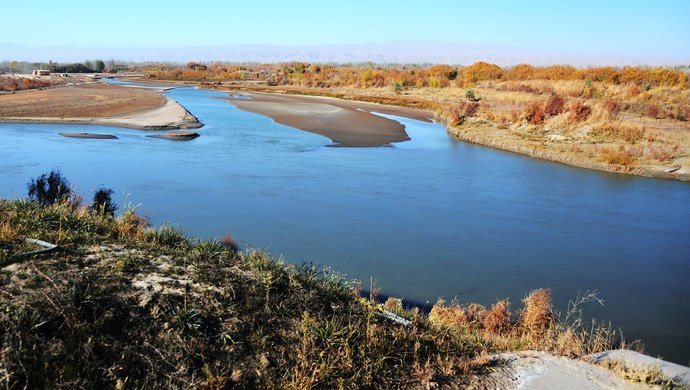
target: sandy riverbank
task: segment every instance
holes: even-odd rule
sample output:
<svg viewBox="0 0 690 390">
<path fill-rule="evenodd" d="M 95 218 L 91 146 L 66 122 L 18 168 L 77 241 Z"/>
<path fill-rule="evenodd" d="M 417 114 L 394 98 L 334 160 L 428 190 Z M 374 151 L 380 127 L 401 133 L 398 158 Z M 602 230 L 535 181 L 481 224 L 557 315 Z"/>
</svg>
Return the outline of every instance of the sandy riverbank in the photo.
<svg viewBox="0 0 690 390">
<path fill-rule="evenodd" d="M 103 125 L 116 126 L 147 130 L 188 129 L 202 127 L 201 123 L 183 107 L 173 100 L 160 95 L 158 90 L 144 90 L 104 84 L 89 84 L 38 91 L 33 91 L 21 94 L 0 96 L 0 121 L 19 123 L 61 123 Z"/>
<path fill-rule="evenodd" d="M 391 143 L 410 140 L 405 130 L 405 126 L 396 121 L 372 114 L 374 112 L 408 117 L 419 120 L 429 121 L 433 114 L 426 111 L 401 107 L 386 106 L 377 104 L 348 101 L 325 97 L 283 95 L 254 92 L 242 93 L 243 98 L 231 98 L 225 99 L 238 108 L 269 117 L 278 123 L 325 136 L 332 140 L 335 146 L 354 147 L 370 147 L 390 145 Z"/>
</svg>

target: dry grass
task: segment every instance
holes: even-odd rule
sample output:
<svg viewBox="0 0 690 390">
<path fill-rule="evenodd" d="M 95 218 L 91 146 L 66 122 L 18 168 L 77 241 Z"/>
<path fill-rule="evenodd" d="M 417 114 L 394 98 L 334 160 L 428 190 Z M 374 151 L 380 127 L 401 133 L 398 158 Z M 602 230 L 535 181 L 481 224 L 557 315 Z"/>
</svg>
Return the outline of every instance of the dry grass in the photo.
<svg viewBox="0 0 690 390">
<path fill-rule="evenodd" d="M 622 145 L 616 147 L 615 146 L 609 147 L 602 147 L 599 151 L 599 155 L 600 159 L 608 164 L 611 164 L 621 166 L 630 166 L 635 160 L 635 154 L 631 148 L 628 148 Z"/>
<path fill-rule="evenodd" d="M 634 144 L 645 138 L 645 129 L 637 125 L 616 121 L 610 121 L 598 126 L 594 128 L 591 134 L 598 139 L 613 141 L 624 141 L 629 144 Z"/>
<path fill-rule="evenodd" d="M 655 366 L 632 366 L 621 360 L 609 360 L 607 359 L 597 363 L 597 364 L 607 369 L 612 371 L 617 375 L 627 381 L 649 385 L 666 389 L 687 389 L 687 387 L 680 378 L 672 378 L 664 374 L 660 368 Z"/>
</svg>

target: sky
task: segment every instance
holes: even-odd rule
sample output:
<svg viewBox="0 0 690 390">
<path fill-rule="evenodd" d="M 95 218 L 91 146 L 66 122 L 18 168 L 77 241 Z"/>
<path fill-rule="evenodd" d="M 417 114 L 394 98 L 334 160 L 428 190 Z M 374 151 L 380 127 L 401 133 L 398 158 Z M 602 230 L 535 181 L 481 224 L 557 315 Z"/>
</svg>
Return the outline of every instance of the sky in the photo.
<svg viewBox="0 0 690 390">
<path fill-rule="evenodd" d="M 400 41 L 433 41 L 501 45 L 530 49 L 568 52 L 587 55 L 656 56 L 667 58 L 690 58 L 690 0 L 574 0 L 570 1 L 506 0 L 481 1 L 443 0 L 410 1 L 406 0 L 290 1 L 264 0 L 259 2 L 210 0 L 198 2 L 170 0 L 122 0 L 106 2 L 75 0 L 64 2 L 33 0 L 29 2 L 10 2 L 2 5 L 3 18 L 0 24 L 0 44 L 16 44 L 32 47 L 51 46 L 104 47 L 120 48 L 197 47 L 224 45 L 287 45 L 291 46 L 333 44 L 349 44 Z"/>
</svg>

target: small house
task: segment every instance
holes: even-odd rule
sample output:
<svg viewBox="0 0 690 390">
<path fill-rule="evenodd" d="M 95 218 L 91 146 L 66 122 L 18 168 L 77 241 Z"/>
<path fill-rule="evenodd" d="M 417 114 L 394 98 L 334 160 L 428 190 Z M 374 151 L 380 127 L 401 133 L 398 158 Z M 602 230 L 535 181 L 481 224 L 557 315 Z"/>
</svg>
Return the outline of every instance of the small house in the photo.
<svg viewBox="0 0 690 390">
<path fill-rule="evenodd" d="M 35 76 L 47 76 L 51 74 L 49 70 L 33 70 L 32 74 Z"/>
</svg>

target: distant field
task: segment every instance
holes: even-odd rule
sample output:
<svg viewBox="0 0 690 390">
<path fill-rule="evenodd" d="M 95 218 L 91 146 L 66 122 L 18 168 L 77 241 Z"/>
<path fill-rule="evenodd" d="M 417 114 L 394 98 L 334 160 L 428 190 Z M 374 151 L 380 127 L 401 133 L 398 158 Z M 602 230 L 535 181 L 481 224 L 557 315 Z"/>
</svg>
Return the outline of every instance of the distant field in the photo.
<svg viewBox="0 0 690 390">
<path fill-rule="evenodd" d="M 0 118 L 4 117 L 69 118 L 100 118 L 118 116 L 159 107 L 165 103 L 165 98 L 155 92 L 96 83 L 81 85 L 0 95 Z"/>
</svg>

